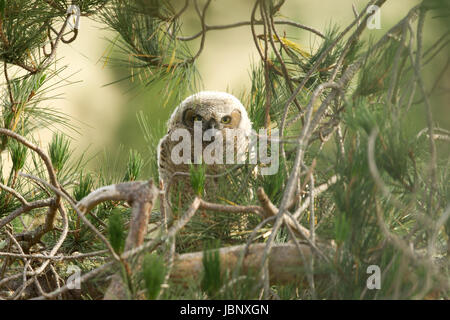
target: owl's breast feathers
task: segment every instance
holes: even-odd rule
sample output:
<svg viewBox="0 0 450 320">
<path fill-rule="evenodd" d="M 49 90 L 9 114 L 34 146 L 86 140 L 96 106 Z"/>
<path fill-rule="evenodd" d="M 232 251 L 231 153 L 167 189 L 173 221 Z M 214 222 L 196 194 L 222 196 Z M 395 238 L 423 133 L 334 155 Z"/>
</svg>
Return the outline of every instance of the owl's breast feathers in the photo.
<svg viewBox="0 0 450 320">
<path fill-rule="evenodd" d="M 184 154 L 177 155 L 172 153 L 173 148 L 177 145 L 184 142 L 180 140 L 171 141 L 173 130 L 169 131 L 167 135 L 162 138 L 159 145 L 158 165 L 160 173 L 160 179 L 166 183 L 175 172 L 180 172 L 189 173 L 191 165 L 195 163 L 195 159 L 205 159 L 205 153 L 211 154 L 217 160 L 212 163 L 206 162 L 206 173 L 210 175 L 216 175 L 225 172 L 232 165 L 245 162 L 247 156 L 248 142 L 248 137 L 244 136 L 235 136 L 227 139 L 225 134 L 223 134 L 223 143 L 221 147 L 217 146 L 221 150 L 217 156 L 213 147 L 214 141 L 202 141 L 201 148 L 196 150 L 192 130 L 187 129 L 190 133 L 190 153 L 188 156 L 190 160 L 183 163 L 177 164 L 172 160 L 174 156 L 184 157 Z M 227 159 L 227 150 L 232 149 L 232 154 L 228 156 L 231 159 Z M 204 150 L 209 147 L 210 153 Z"/>
<path fill-rule="evenodd" d="M 160 141 L 158 148 L 158 166 L 160 179 L 166 186 L 183 180 L 186 193 L 190 187 L 190 179 L 189 175 L 191 164 L 199 159 L 206 164 L 206 175 L 216 175 L 226 172 L 231 166 L 245 162 L 252 124 L 244 107 L 240 101 L 230 94 L 222 92 L 200 92 L 185 99 L 173 112 L 168 122 L 168 133 Z M 219 128 L 222 135 L 222 156 L 216 153 L 216 148 L 211 145 L 221 140 L 207 141 L 201 140 L 201 147 L 196 146 L 194 131 L 191 121 L 197 117 L 209 121 L 213 118 L 217 123 L 226 117 L 227 121 L 222 122 Z M 186 129 L 190 136 L 190 147 L 184 147 L 176 146 L 183 141 L 179 134 L 172 136 L 177 129 Z M 233 126 L 237 131 L 232 139 L 227 139 L 229 132 L 226 126 Z M 235 151 L 232 159 L 227 159 L 227 149 Z M 215 182 L 207 177 L 205 189 L 209 189 L 208 185 Z M 210 154 L 215 161 L 203 161 Z M 177 154 L 181 150 L 191 153 L 189 155 Z M 173 176 L 177 171 L 185 174 Z M 190 119 L 189 123 L 184 122 L 186 117 Z M 204 138 L 203 129 L 200 135 Z M 180 157 L 184 160 L 179 164 Z M 171 151 L 176 147 L 175 153 Z"/>
</svg>

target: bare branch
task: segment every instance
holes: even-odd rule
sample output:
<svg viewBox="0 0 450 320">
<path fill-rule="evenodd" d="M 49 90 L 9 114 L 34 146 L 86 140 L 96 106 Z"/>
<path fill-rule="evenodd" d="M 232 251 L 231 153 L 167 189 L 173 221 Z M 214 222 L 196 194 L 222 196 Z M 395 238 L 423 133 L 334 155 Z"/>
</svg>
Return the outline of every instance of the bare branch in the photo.
<svg viewBox="0 0 450 320">
<path fill-rule="evenodd" d="M 268 260 L 269 266 L 270 282 L 273 284 L 286 284 L 305 280 L 304 273 L 300 271 L 306 267 L 305 262 L 300 255 L 295 245 L 289 244 L 279 244 L 274 246 L 272 251 Z M 186 282 L 200 278 L 203 268 L 203 252 L 194 252 L 180 255 L 176 257 L 171 275 L 171 279 L 177 282 Z M 243 260 L 241 271 L 247 274 L 252 270 L 259 270 L 263 255 L 265 244 L 255 244 L 250 246 Z M 245 247 L 243 244 L 238 246 L 228 247 L 219 249 L 221 265 L 221 270 L 232 270 L 238 267 L 238 261 Z M 300 245 L 304 258 L 309 259 L 311 255 L 311 251 L 309 247 L 304 245 Z"/>
</svg>

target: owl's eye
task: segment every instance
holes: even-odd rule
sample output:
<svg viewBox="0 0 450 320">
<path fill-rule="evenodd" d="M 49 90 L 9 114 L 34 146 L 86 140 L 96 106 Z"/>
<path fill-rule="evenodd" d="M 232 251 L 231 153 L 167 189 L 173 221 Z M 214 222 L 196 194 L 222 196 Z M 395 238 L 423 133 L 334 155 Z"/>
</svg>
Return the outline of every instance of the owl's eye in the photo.
<svg viewBox="0 0 450 320">
<path fill-rule="evenodd" d="M 230 124 L 232 119 L 230 116 L 224 116 L 221 120 L 222 123 L 225 124 Z"/>
<path fill-rule="evenodd" d="M 199 115 L 194 115 L 192 118 L 193 123 L 194 122 L 197 121 L 201 121 L 204 119 Z"/>
</svg>

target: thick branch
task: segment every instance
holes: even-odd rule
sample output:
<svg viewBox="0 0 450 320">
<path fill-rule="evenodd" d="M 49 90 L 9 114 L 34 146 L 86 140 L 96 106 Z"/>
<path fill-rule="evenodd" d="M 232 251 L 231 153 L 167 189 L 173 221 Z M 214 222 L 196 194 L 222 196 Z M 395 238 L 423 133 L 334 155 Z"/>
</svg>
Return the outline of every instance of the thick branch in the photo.
<svg viewBox="0 0 450 320">
<path fill-rule="evenodd" d="M 311 252 L 309 245 L 300 245 L 304 258 L 300 254 L 294 244 L 278 244 L 273 246 L 269 258 L 269 270 L 271 283 L 276 284 L 286 284 L 305 279 L 306 272 L 303 272 L 307 262 L 304 259 L 310 260 Z M 196 252 L 179 255 L 175 260 L 171 275 L 171 279 L 178 282 L 187 282 L 190 280 L 197 280 L 201 277 L 203 269 L 203 252 Z M 240 246 L 227 247 L 219 249 L 221 268 L 222 271 L 235 269 L 238 265 L 242 253 L 245 249 L 245 245 L 238 245 Z M 242 262 L 242 272 L 246 274 L 252 270 L 258 271 L 262 260 L 265 244 L 255 244 L 250 246 Z"/>
</svg>

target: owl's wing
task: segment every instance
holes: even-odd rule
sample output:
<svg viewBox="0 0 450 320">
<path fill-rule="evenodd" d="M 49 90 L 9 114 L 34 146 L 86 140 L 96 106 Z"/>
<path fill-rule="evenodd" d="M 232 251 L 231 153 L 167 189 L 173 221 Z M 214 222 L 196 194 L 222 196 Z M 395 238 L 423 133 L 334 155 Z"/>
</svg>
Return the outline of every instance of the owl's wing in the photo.
<svg viewBox="0 0 450 320">
<path fill-rule="evenodd" d="M 170 159 L 170 140 L 169 133 L 160 139 L 157 149 L 158 158 L 157 159 L 159 176 L 159 180 L 166 184 L 171 175 L 173 171 L 173 165 Z"/>
</svg>

